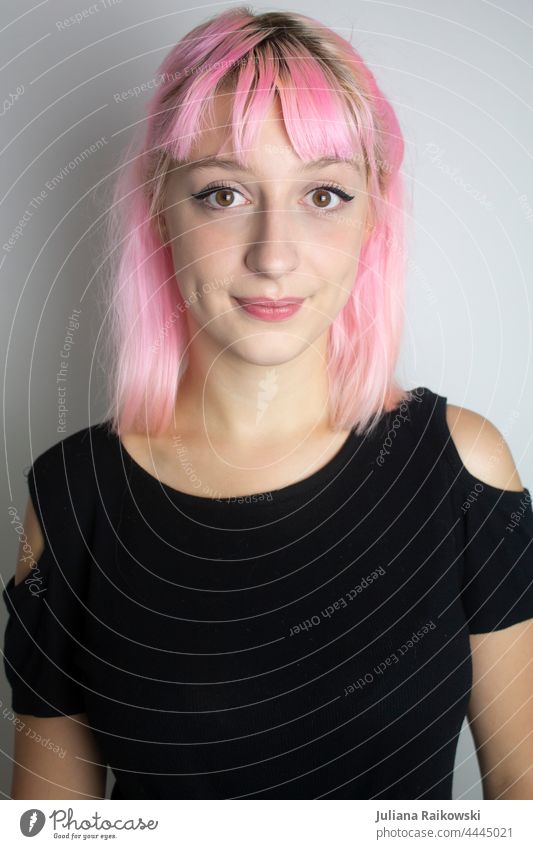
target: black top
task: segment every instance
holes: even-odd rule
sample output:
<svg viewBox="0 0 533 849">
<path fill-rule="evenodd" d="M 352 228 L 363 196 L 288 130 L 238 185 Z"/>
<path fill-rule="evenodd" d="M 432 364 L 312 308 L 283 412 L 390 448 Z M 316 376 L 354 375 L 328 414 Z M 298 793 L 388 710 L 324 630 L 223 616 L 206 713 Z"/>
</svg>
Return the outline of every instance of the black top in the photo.
<svg viewBox="0 0 533 849">
<path fill-rule="evenodd" d="M 45 550 L 29 578 L 15 586 L 12 576 L 2 594 L 10 615 L 5 634 L 5 669 L 13 691 L 12 706 L 17 713 L 51 716 L 85 711 L 116 779 L 111 798 L 450 799 L 457 739 L 466 713 L 472 679 L 469 634 L 496 630 L 533 617 L 533 514 L 529 490 L 503 490 L 482 482 L 464 468 L 446 425 L 446 398 L 420 386 L 394 411 L 383 416 L 373 437 L 350 436 L 333 459 L 309 477 L 269 493 L 224 500 L 184 493 L 161 483 L 132 459 L 105 421 L 82 429 L 44 451 L 29 468 L 28 487 L 45 534 Z"/>
</svg>

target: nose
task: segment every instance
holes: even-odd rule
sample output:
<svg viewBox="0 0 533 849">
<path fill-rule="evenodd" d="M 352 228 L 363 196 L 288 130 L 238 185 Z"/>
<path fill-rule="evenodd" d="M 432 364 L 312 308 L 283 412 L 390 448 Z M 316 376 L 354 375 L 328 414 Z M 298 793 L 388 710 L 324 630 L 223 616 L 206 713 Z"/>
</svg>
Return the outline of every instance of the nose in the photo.
<svg viewBox="0 0 533 849">
<path fill-rule="evenodd" d="M 248 268 L 253 272 L 274 279 L 280 278 L 295 270 L 298 264 L 299 243 L 294 240 L 294 235 L 290 220 L 290 214 L 282 209 L 269 207 L 257 211 L 250 218 L 250 241 L 247 246 L 245 261 Z"/>
</svg>

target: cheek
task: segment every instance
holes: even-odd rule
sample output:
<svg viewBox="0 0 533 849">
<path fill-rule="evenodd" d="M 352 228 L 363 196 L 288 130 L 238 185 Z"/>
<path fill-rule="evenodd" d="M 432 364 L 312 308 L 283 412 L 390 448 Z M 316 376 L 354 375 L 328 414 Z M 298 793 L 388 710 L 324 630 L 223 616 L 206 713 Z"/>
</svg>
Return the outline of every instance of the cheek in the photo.
<svg viewBox="0 0 533 849">
<path fill-rule="evenodd" d="M 349 240 L 343 240 L 334 245 L 329 241 L 327 250 L 323 248 L 320 254 L 320 263 L 314 265 L 314 269 L 319 278 L 320 282 L 318 289 L 317 307 L 331 320 L 342 310 L 348 301 L 355 285 L 358 269 L 359 248 L 356 243 L 355 247 L 353 235 Z"/>
<path fill-rule="evenodd" d="M 310 244 L 316 244 L 318 251 L 319 249 L 327 262 L 335 261 L 340 267 L 345 260 L 356 260 L 362 244 L 364 233 L 365 220 L 361 210 L 357 209 L 353 211 L 341 211 L 330 215 L 323 214 L 319 217 L 309 216 L 309 234 L 308 239 Z"/>
<path fill-rule="evenodd" d="M 221 263 L 217 258 L 216 252 L 212 254 L 213 246 L 206 244 L 205 240 L 192 234 L 177 238 L 172 243 L 172 252 L 174 272 L 181 292 L 184 298 L 189 296 L 193 293 L 201 293 L 203 286 L 208 284 L 212 285 L 220 276 Z"/>
<path fill-rule="evenodd" d="M 207 225 L 191 215 L 189 222 L 173 220 L 171 227 L 171 245 L 174 267 L 177 273 L 182 269 L 188 277 L 214 278 L 227 276 L 235 253 L 235 235 L 227 233 L 227 228 Z"/>
<path fill-rule="evenodd" d="M 332 268 L 336 280 L 341 290 L 340 296 L 346 299 L 355 283 L 358 271 L 361 250 L 363 243 L 363 236 L 362 223 L 355 217 L 354 225 L 347 228 L 341 228 L 334 246 L 336 252 L 335 258 L 332 262 Z"/>
<path fill-rule="evenodd" d="M 330 300 L 341 302 L 345 301 L 355 282 L 358 269 L 360 249 L 358 236 L 351 233 L 347 236 L 338 236 L 334 239 L 323 239 L 315 252 L 316 260 L 314 267 Z"/>
</svg>

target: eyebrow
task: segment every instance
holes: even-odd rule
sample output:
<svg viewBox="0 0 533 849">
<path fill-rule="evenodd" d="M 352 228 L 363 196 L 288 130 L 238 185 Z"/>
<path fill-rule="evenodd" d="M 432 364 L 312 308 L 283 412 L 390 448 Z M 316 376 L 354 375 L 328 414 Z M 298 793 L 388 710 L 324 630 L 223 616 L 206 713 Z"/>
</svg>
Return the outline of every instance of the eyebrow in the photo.
<svg viewBox="0 0 533 849">
<path fill-rule="evenodd" d="M 187 171 L 220 167 L 228 169 L 232 169 L 246 173 L 251 173 L 252 169 L 241 166 L 235 159 L 227 157 L 225 159 L 215 155 L 211 155 L 199 160 L 186 163 L 179 167 L 179 171 Z M 347 164 L 355 167 L 357 171 L 362 172 L 358 163 L 352 159 L 330 156 L 325 156 L 316 160 L 305 163 L 296 169 L 296 173 L 300 173 L 315 168 L 336 164 Z"/>
</svg>

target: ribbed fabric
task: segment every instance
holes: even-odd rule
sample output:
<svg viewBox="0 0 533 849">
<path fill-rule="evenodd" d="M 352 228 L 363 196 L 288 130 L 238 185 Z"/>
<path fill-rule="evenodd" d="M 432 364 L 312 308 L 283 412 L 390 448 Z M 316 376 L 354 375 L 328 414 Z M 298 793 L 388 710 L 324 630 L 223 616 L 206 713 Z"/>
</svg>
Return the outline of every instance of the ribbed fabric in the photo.
<svg viewBox="0 0 533 849">
<path fill-rule="evenodd" d="M 28 474 L 28 487 L 44 530 L 46 546 L 31 580 L 7 583 L 2 595 L 10 615 L 5 633 L 5 664 L 15 712 L 46 716 L 85 712 L 116 779 L 112 798 L 450 799 L 457 740 L 466 712 L 472 680 L 469 634 L 496 630 L 533 617 L 533 516 L 530 493 L 497 489 L 476 479 L 462 464 L 446 424 L 446 398 L 419 386 L 408 401 L 383 417 L 372 438 L 351 434 L 335 457 L 311 476 L 275 491 L 240 499 L 215 499 L 180 492 L 160 482 L 136 463 L 104 421 L 76 432 L 37 456 Z"/>
</svg>

